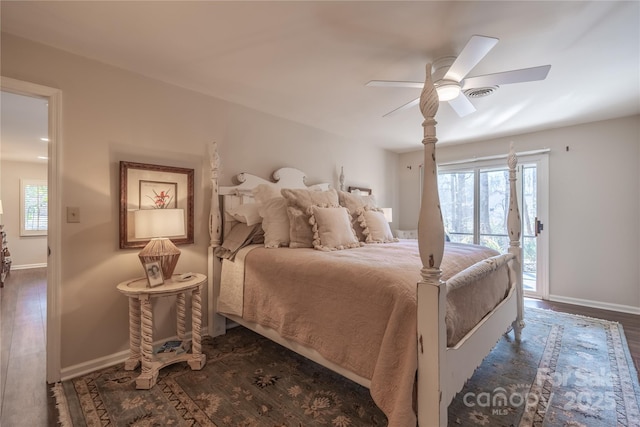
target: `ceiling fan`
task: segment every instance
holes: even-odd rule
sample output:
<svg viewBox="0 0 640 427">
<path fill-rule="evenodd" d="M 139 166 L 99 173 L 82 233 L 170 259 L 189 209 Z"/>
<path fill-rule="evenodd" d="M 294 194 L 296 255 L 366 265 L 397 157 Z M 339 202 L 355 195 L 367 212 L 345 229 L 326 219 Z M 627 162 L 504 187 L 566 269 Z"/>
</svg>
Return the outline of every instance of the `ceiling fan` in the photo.
<svg viewBox="0 0 640 427">
<path fill-rule="evenodd" d="M 540 66 L 471 77 L 466 76 L 500 40 L 496 38 L 473 35 L 457 57 L 446 57 L 434 61 L 432 69 L 432 78 L 440 101 L 447 101 L 461 118 L 476 111 L 474 105 L 470 102 L 469 97 L 476 97 L 485 96 L 493 92 L 501 85 L 533 81 L 544 80 L 549 72 L 551 65 Z M 369 86 L 388 87 L 423 88 L 424 82 L 371 80 L 365 85 Z M 383 115 L 386 117 L 419 104 L 419 97 Z"/>
</svg>

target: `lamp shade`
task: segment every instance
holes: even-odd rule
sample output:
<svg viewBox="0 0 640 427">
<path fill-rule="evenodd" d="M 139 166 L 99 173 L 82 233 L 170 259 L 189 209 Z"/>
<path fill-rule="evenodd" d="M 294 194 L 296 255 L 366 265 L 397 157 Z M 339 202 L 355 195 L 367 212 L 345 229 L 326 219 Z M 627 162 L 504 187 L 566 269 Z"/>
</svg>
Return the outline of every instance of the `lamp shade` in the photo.
<svg viewBox="0 0 640 427">
<path fill-rule="evenodd" d="M 392 212 L 392 208 L 381 208 L 387 222 L 393 222 Z"/>
<path fill-rule="evenodd" d="M 143 210 L 138 210 L 134 212 L 134 225 L 135 229 L 134 234 L 135 238 L 146 238 L 163 237 L 180 236 L 185 234 L 184 217 L 184 209 L 145 209 Z"/>
<path fill-rule="evenodd" d="M 3 211 L 2 202 L 0 199 L 0 214 L 3 214 Z"/>
</svg>

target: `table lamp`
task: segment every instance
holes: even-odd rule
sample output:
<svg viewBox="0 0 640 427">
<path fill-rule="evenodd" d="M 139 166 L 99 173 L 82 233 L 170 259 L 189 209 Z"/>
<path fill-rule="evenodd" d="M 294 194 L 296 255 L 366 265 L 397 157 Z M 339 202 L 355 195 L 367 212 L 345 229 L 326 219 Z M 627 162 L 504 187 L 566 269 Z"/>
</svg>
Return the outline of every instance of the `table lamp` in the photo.
<svg viewBox="0 0 640 427">
<path fill-rule="evenodd" d="M 184 219 L 184 209 L 143 209 L 134 212 L 135 238 L 152 238 L 149 242 L 138 255 L 143 267 L 146 263 L 154 261 L 159 261 L 162 269 L 164 280 L 170 279 L 172 275 L 181 252 L 168 237 L 175 236 L 181 236 L 185 234 Z"/>
<path fill-rule="evenodd" d="M 386 220 L 390 223 L 393 222 L 392 208 L 381 208 Z"/>
</svg>

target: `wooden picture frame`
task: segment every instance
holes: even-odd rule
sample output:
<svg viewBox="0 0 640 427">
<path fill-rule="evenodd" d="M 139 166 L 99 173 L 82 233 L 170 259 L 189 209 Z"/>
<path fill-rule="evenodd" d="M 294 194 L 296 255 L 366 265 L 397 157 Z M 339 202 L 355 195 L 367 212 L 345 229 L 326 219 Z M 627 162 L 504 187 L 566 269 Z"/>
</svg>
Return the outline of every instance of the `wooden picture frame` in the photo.
<svg viewBox="0 0 640 427">
<path fill-rule="evenodd" d="M 144 264 L 145 269 L 145 273 L 150 287 L 153 287 L 161 285 L 164 283 L 163 272 L 159 261 L 152 261 Z"/>
<path fill-rule="evenodd" d="M 149 238 L 135 238 L 134 211 L 141 209 L 159 208 L 159 202 L 163 207 L 183 209 L 185 213 L 185 235 L 172 237 L 171 241 L 177 245 L 194 243 L 194 169 L 120 161 L 120 213 L 119 218 L 120 248 L 142 248 L 149 242 Z"/>
<path fill-rule="evenodd" d="M 348 188 L 348 192 L 351 193 L 356 193 L 360 195 L 367 196 L 372 194 L 372 189 L 368 188 L 360 187 L 349 186 Z"/>
</svg>

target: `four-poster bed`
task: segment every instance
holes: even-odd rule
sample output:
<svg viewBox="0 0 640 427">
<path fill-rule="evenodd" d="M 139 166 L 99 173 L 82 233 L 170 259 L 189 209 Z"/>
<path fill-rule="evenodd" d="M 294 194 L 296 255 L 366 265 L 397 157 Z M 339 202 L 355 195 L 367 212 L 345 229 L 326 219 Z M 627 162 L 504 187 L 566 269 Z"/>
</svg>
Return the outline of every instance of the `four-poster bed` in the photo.
<svg viewBox="0 0 640 427">
<path fill-rule="evenodd" d="M 510 172 L 510 199 L 508 221 L 510 244 L 509 254 L 492 253 L 473 247 L 474 255 L 462 261 L 452 261 L 457 251 L 466 252 L 469 248 L 444 243 L 444 231 L 439 202 L 435 153 L 435 117 L 438 101 L 428 64 L 425 85 L 420 98 L 420 106 L 424 119 L 424 179 L 416 248 L 406 243 L 391 243 L 387 238 L 379 244 L 354 243 L 349 246 L 339 246 L 342 250 L 322 252 L 311 249 L 275 249 L 247 247 L 239 250 L 235 261 L 222 260 L 215 255 L 236 221 L 228 209 L 256 202 L 256 188 L 269 182 L 250 174 L 239 174 L 239 186 L 218 186 L 220 160 L 214 146 L 211 153 L 212 196 L 210 222 L 208 332 L 213 336 L 225 333 L 226 318 L 237 322 L 371 389 L 372 395 L 388 417 L 390 426 L 415 425 L 416 415 L 419 426 L 447 425 L 447 406 L 503 333 L 512 327 L 518 341 L 523 325 L 523 302 L 520 254 L 520 219 L 516 200 L 515 169 L 517 160 L 512 150 L 508 160 Z M 357 304 L 349 300 L 350 308 L 364 319 L 368 312 L 379 312 L 381 325 L 367 318 L 367 330 L 358 330 L 368 341 L 376 343 L 373 349 L 375 363 L 365 359 L 359 347 L 328 348 L 318 343 L 334 339 L 335 329 L 355 330 L 356 326 L 349 324 L 354 318 L 340 318 L 337 300 L 349 297 L 341 295 L 328 302 L 298 300 L 291 305 L 286 305 L 297 291 L 296 286 L 285 288 L 288 274 L 301 283 L 316 280 L 317 273 L 294 272 L 287 262 L 299 256 L 304 271 L 311 271 L 314 263 L 325 266 L 327 282 L 335 281 L 329 270 L 353 269 L 372 252 L 399 253 L 402 269 L 393 273 L 392 279 L 405 284 L 410 281 L 411 293 L 403 287 L 401 299 L 394 294 L 384 294 L 382 303 L 369 298 L 369 294 L 383 293 L 369 276 L 384 276 L 390 265 L 370 275 L 360 273 L 362 278 L 341 286 L 358 293 L 362 302 L 369 305 L 358 312 Z M 277 171 L 272 186 L 303 192 L 308 191 L 303 173 L 295 169 L 285 168 Z M 292 305 L 323 304 L 319 321 L 305 317 L 309 311 L 294 314 Z M 317 242 L 320 222 L 315 222 L 323 208 L 332 209 L 333 202 L 321 206 L 307 207 Z M 311 298 L 334 293 L 321 281 L 301 292 Z M 277 264 L 278 287 L 267 281 L 269 267 Z M 333 197 L 326 184 L 317 187 L 313 197 Z M 317 325 L 304 330 L 304 340 L 291 331 L 292 325 Z M 240 290 L 229 290 L 233 277 L 240 277 Z M 414 414 L 411 401 L 415 379 L 417 394 Z M 474 318 L 454 322 L 468 310 Z M 408 343 L 405 348 L 393 350 L 395 343 L 404 340 Z M 485 293 L 500 296 L 488 301 L 480 301 Z M 451 335 L 466 322 L 467 326 L 453 339 Z M 380 375 L 389 375 L 384 386 L 380 385 Z M 272 306 L 280 307 L 281 311 L 273 313 L 267 311 Z M 396 302 L 403 299 L 414 305 L 403 306 Z M 414 257 L 415 265 L 402 261 Z M 402 352 L 411 349 L 409 357 Z M 409 374 L 393 369 L 409 370 Z M 266 295 L 257 293 L 263 288 Z M 407 360 L 396 363 L 400 357 Z M 488 307 L 481 312 L 479 306 Z"/>
</svg>

